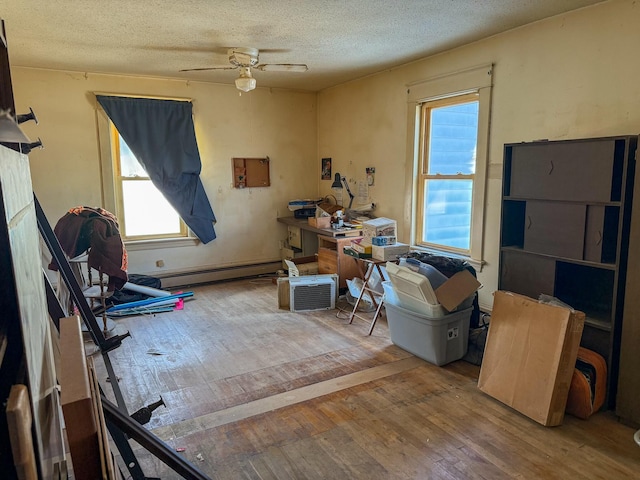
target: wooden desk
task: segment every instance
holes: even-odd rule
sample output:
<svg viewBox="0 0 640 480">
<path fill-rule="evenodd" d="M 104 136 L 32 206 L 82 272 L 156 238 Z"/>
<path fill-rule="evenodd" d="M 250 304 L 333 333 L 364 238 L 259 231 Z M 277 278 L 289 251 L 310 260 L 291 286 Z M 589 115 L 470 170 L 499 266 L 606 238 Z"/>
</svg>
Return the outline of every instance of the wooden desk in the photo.
<svg viewBox="0 0 640 480">
<path fill-rule="evenodd" d="M 359 269 L 355 260 L 343 252 L 344 246 L 350 244 L 352 238 L 360 236 L 361 230 L 340 231 L 332 229 L 317 228 L 310 225 L 307 219 L 300 219 L 293 217 L 279 217 L 277 221 L 300 230 L 302 237 L 302 247 L 303 255 L 307 256 L 318 253 L 318 270 L 320 274 L 335 273 L 339 275 L 339 288 L 346 288 L 346 280 L 359 276 Z M 313 245 L 314 251 L 308 249 L 308 245 Z"/>
<path fill-rule="evenodd" d="M 352 238 L 348 237 L 333 237 L 318 235 L 318 273 L 322 274 L 337 273 L 339 278 L 339 288 L 347 288 L 346 280 L 358 277 L 362 278 L 360 274 L 360 270 L 356 259 L 344 253 L 344 247 L 350 245 Z"/>
<path fill-rule="evenodd" d="M 281 217 L 277 218 L 278 222 L 291 226 L 299 228 L 304 231 L 326 236 L 338 238 L 347 237 L 356 237 L 361 235 L 361 231 L 357 229 L 345 230 L 335 230 L 330 228 L 326 229 L 322 228 L 316 228 L 309 224 L 307 218 L 300 219 L 290 216 L 288 217 Z"/>
</svg>

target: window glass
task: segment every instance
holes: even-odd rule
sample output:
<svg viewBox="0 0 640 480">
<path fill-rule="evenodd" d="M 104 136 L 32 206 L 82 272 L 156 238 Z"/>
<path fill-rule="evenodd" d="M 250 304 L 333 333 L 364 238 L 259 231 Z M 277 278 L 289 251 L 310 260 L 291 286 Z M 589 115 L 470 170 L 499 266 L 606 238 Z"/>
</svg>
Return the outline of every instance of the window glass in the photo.
<svg viewBox="0 0 640 480">
<path fill-rule="evenodd" d="M 118 133 L 112 124 L 115 147 L 114 162 L 118 173 L 116 180 L 117 193 L 116 208 L 123 236 L 127 240 L 184 237 L 188 234 L 186 226 L 177 213 L 157 188 L 153 185 L 146 172 L 122 137 Z"/>
<path fill-rule="evenodd" d="M 435 174 L 452 175 L 457 173 L 470 174 L 475 174 L 476 152 L 478 125 L 478 101 L 462 104 L 431 109 L 429 145 L 428 174 Z"/>
<path fill-rule="evenodd" d="M 146 172 L 126 143 L 119 134 L 118 136 L 119 141 L 120 165 L 120 170 L 122 177 L 146 177 L 148 176 Z"/>
<path fill-rule="evenodd" d="M 123 180 L 122 184 L 123 192 L 124 222 L 124 229 L 127 237 L 136 236 L 163 235 L 173 233 L 179 236 L 181 230 L 180 217 L 150 180 Z"/>
<path fill-rule="evenodd" d="M 471 220 L 471 205 L 473 184 L 472 180 L 426 180 L 425 185 L 424 225 L 423 241 L 432 244 L 437 244 L 463 250 L 468 250 L 470 246 Z"/>
</svg>

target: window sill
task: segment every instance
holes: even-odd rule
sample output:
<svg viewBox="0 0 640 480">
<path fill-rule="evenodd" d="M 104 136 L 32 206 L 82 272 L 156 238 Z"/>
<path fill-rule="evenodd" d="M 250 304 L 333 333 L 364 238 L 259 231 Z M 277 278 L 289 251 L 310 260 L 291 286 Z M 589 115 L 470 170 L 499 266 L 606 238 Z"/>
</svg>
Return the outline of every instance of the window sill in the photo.
<svg viewBox="0 0 640 480">
<path fill-rule="evenodd" d="M 156 249 L 194 246 L 200 243 L 200 239 L 193 237 L 181 237 L 179 238 L 172 238 L 148 240 L 125 241 L 125 247 L 127 251 L 151 250 Z"/>
<path fill-rule="evenodd" d="M 421 252 L 453 258 L 463 260 L 467 262 L 478 272 L 482 272 L 482 266 L 486 263 L 482 260 L 474 259 L 468 256 L 457 254 L 443 250 L 436 249 L 417 246 L 413 245 L 410 250 Z"/>
</svg>

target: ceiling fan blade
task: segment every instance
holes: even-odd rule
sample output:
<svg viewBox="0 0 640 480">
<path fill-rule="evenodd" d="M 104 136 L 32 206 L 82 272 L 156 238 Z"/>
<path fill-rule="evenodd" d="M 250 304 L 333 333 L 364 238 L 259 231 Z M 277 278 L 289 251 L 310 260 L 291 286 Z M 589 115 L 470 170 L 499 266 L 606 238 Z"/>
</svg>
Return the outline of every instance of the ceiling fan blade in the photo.
<svg viewBox="0 0 640 480">
<path fill-rule="evenodd" d="M 304 72 L 308 70 L 308 66 L 305 64 L 261 64 L 254 67 L 256 69 L 263 71 L 279 71 L 300 72 Z"/>
<path fill-rule="evenodd" d="M 178 71 L 180 72 L 201 71 L 218 70 L 233 70 L 238 68 L 239 67 L 231 66 L 220 66 L 216 67 L 195 68 L 187 69 L 182 69 Z"/>
<path fill-rule="evenodd" d="M 233 50 L 238 49 L 244 47 L 232 46 L 222 46 L 218 45 L 218 46 L 209 47 L 208 51 L 218 54 L 226 55 L 229 50 Z M 287 53 L 291 51 L 290 49 L 285 49 L 271 48 L 273 49 L 265 48 L 266 49 L 261 48 L 257 48 L 260 54 L 265 53 L 271 54 L 272 53 Z"/>
</svg>

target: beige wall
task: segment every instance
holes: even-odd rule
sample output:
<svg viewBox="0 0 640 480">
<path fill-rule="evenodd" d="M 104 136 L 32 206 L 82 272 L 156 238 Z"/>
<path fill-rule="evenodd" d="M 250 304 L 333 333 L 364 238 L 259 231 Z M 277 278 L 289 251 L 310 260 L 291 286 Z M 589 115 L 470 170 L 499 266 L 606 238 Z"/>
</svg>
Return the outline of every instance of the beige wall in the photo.
<svg viewBox="0 0 640 480">
<path fill-rule="evenodd" d="M 131 252 L 131 270 L 136 273 L 154 273 L 257 263 L 278 259 L 279 241 L 285 237 L 284 227 L 275 223 L 276 215 L 285 213 L 289 199 L 329 194 L 331 181 L 319 181 L 320 157 L 332 157 L 333 172 L 345 174 L 356 193 L 356 181 L 365 179 L 365 167 L 376 167 L 376 182 L 369 192 L 379 215 L 396 219 L 402 232 L 411 219 L 405 193 L 411 188 L 406 181 L 407 106 L 406 101 L 407 84 L 487 63 L 495 63 L 489 154 L 489 173 L 485 211 L 486 222 L 483 257 L 486 263 L 478 276 L 484 285 L 480 295 L 482 305 L 490 306 L 497 285 L 502 153 L 504 143 L 542 139 L 564 139 L 640 133 L 640 63 L 637 59 L 637 48 L 640 43 L 640 5 L 631 0 L 606 3 L 532 24 L 452 51 L 314 94 L 258 89 L 242 96 L 231 86 L 65 72 L 53 72 L 15 68 L 12 72 L 17 108 L 20 113 L 33 106 L 41 125 L 23 124 L 30 138 L 42 137 L 46 148 L 30 154 L 34 187 L 52 224 L 71 206 L 101 204 L 99 157 L 93 91 L 193 98 L 197 136 L 203 162 L 202 179 L 218 219 L 218 239 L 205 246 Z M 231 188 L 231 157 L 270 155 L 272 186 L 265 189 L 235 190 Z M 164 259 L 164 269 L 154 266 L 157 259 Z"/>
<path fill-rule="evenodd" d="M 637 53 L 640 42 L 640 5 L 631 0 L 609 2 L 536 23 L 436 56 L 390 71 L 323 91 L 318 96 L 318 132 L 320 156 L 332 157 L 334 169 L 356 180 L 364 178 L 366 166 L 376 167 L 376 185 L 370 191 L 378 215 L 397 219 L 402 232 L 411 219 L 403 194 L 412 187 L 405 182 L 406 158 L 407 126 L 406 84 L 488 63 L 494 63 L 494 81 L 489 149 L 489 175 L 485 208 L 485 236 L 483 257 L 486 263 L 478 276 L 484 286 L 480 293 L 480 303 L 486 306 L 492 305 L 492 294 L 497 289 L 500 208 L 503 144 L 512 142 L 529 141 L 546 138 L 552 140 L 631 134 L 640 134 L 640 64 Z M 329 185 L 321 182 L 321 193 L 327 193 Z M 581 181 L 577 171 L 576 181 Z"/>
<path fill-rule="evenodd" d="M 202 180 L 218 221 L 216 228 L 218 238 L 207 245 L 148 250 L 129 251 L 129 272 L 163 275 L 171 272 L 218 268 L 280 260 L 279 242 L 286 237 L 286 228 L 276 222 L 277 214 L 286 215 L 288 200 L 317 195 L 320 167 L 317 158 L 316 94 L 258 88 L 241 96 L 233 86 L 190 82 L 14 68 L 12 74 L 17 113 L 26 112 L 31 105 L 38 116 L 39 126 L 29 122 L 22 125 L 30 139 L 42 138 L 45 148 L 31 152 L 30 159 L 34 189 L 52 226 L 69 208 L 77 205 L 102 206 L 101 176 L 94 92 L 101 92 L 193 98 L 196 134 L 202 161 Z M 271 187 L 239 190 L 232 188 L 231 157 L 270 157 Z M 164 260 L 164 268 L 156 268 L 156 260 Z"/>
</svg>

